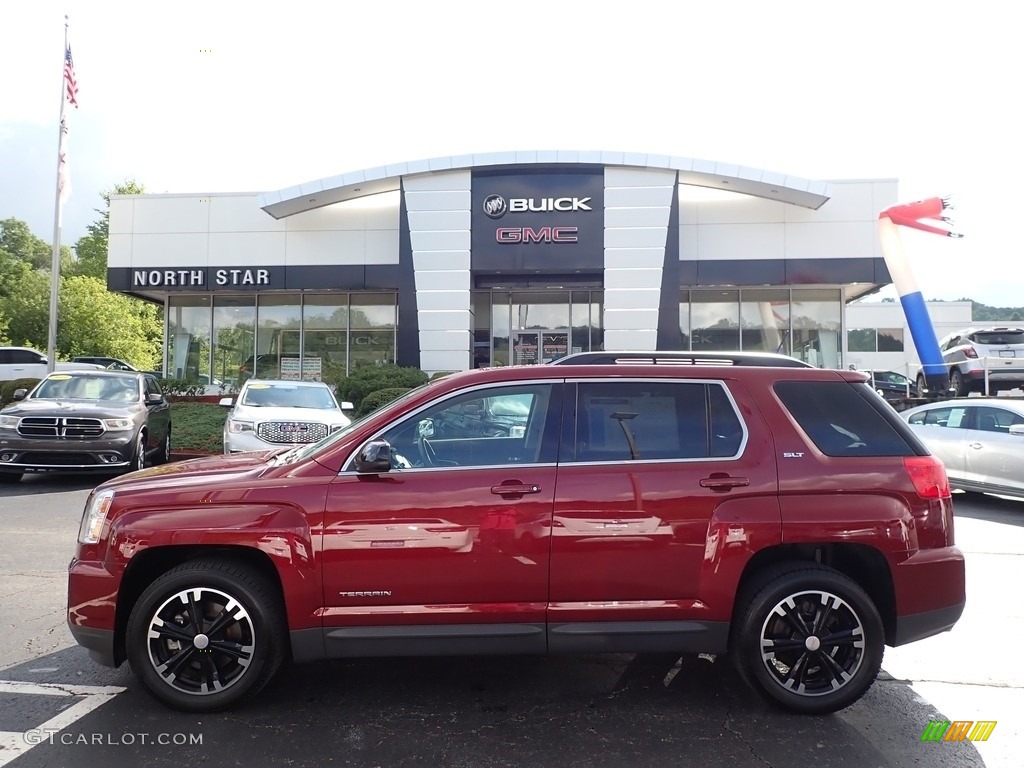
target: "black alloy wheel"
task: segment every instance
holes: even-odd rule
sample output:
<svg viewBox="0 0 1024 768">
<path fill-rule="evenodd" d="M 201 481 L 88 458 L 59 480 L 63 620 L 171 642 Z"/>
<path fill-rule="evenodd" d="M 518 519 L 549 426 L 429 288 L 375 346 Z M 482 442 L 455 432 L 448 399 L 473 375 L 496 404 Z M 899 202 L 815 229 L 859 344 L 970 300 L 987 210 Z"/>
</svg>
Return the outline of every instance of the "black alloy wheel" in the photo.
<svg viewBox="0 0 1024 768">
<path fill-rule="evenodd" d="M 869 596 L 851 579 L 831 568 L 790 564 L 788 569 L 769 572 L 758 583 L 759 588 L 744 608 L 733 642 L 736 662 L 743 677 L 768 699 L 787 709 L 806 714 L 826 714 L 846 707 L 861 697 L 873 683 L 881 666 L 884 642 L 883 622 Z"/>
</svg>

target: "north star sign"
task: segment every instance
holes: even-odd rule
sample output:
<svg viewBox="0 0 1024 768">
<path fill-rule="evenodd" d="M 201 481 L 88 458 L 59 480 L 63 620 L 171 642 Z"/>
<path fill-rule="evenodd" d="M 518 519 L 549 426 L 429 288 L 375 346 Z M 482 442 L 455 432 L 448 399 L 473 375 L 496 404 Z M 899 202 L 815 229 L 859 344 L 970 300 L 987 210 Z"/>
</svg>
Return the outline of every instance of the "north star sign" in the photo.
<svg viewBox="0 0 1024 768">
<path fill-rule="evenodd" d="M 188 287 L 200 289 L 210 287 L 270 287 L 272 278 L 272 271 L 267 268 L 224 268 L 185 269 L 175 268 L 132 269 L 132 288 L 175 288 Z"/>
</svg>

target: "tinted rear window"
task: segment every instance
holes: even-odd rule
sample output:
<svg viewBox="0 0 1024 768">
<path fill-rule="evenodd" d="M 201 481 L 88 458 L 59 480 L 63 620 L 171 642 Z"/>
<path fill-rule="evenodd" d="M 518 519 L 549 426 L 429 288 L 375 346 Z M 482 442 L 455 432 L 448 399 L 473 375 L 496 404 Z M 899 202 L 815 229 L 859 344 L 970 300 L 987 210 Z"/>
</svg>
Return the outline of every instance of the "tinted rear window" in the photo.
<svg viewBox="0 0 1024 768">
<path fill-rule="evenodd" d="M 906 456 L 924 452 L 922 447 L 919 451 L 917 441 L 902 424 L 893 409 L 873 392 L 868 383 L 789 381 L 775 383 L 775 392 L 800 426 L 823 453 L 830 456 Z"/>
<path fill-rule="evenodd" d="M 995 331 L 977 332 L 968 337 L 977 343 L 986 344 L 1024 344 L 1024 330 L 1017 330 L 1013 331 Z"/>
</svg>

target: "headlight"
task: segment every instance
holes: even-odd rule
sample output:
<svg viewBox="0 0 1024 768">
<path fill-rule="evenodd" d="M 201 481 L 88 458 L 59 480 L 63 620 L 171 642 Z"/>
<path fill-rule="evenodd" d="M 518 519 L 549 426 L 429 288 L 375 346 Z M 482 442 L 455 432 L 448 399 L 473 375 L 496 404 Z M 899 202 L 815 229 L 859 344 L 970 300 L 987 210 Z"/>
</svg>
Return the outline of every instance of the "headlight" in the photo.
<svg viewBox="0 0 1024 768">
<path fill-rule="evenodd" d="M 254 428 L 253 422 L 227 420 L 227 426 L 228 432 L 233 433 L 252 432 Z"/>
<path fill-rule="evenodd" d="M 21 417 L 5 415 L 0 415 L 0 429 L 17 429 L 20 418 Z"/>
<path fill-rule="evenodd" d="M 90 495 L 83 514 L 78 537 L 79 544 L 94 544 L 98 543 L 109 510 L 114 496 L 114 490 L 106 490 Z"/>
<path fill-rule="evenodd" d="M 122 431 L 134 429 L 134 425 L 131 419 L 119 418 L 103 419 L 104 425 L 107 431 Z"/>
</svg>

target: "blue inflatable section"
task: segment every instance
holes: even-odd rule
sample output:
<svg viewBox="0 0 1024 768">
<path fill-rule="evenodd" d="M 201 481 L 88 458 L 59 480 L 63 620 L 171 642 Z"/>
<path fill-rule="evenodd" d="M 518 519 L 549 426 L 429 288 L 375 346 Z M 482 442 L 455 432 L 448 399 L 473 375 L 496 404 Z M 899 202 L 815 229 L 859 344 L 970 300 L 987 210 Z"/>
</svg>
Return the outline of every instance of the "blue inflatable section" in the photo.
<svg viewBox="0 0 1024 768">
<path fill-rule="evenodd" d="M 945 376 L 947 372 L 943 360 L 936 335 L 922 294 L 918 291 L 900 297 L 901 302 L 915 346 L 926 376 Z"/>
</svg>

